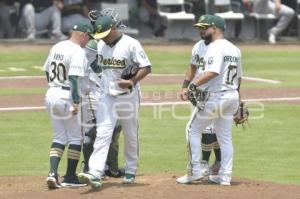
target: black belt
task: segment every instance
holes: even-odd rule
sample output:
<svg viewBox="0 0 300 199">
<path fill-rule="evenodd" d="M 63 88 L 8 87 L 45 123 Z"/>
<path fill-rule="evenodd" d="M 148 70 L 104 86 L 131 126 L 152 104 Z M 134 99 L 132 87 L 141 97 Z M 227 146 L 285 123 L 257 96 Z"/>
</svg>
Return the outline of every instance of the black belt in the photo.
<svg viewBox="0 0 300 199">
<path fill-rule="evenodd" d="M 61 85 L 61 89 L 70 91 L 71 90 L 70 87 L 62 86 Z"/>
</svg>

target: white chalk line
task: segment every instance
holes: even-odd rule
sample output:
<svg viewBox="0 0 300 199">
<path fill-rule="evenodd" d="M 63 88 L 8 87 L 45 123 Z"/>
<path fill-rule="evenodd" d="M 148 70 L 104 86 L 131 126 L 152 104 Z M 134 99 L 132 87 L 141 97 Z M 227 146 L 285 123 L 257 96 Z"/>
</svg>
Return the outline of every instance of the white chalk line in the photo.
<svg viewBox="0 0 300 199">
<path fill-rule="evenodd" d="M 256 77 L 250 77 L 244 76 L 242 79 L 251 81 L 267 83 L 274 84 L 280 84 L 281 82 L 282 81 L 268 79 Z M 0 80 L 5 80 L 22 79 L 38 79 L 45 78 L 45 76 L 11 76 L 7 77 L 0 77 Z M 181 74 L 150 74 L 150 76 L 162 77 L 166 76 L 171 77 L 178 77 L 178 76 L 183 78 L 184 76 Z"/>
<path fill-rule="evenodd" d="M 271 102 L 290 101 L 300 101 L 300 97 L 287 97 L 283 98 L 267 98 L 249 99 L 243 99 L 243 101 L 248 102 Z M 144 107 L 161 106 L 180 105 L 187 105 L 191 104 L 188 102 L 177 101 L 173 102 L 147 102 L 141 103 L 141 106 Z M 0 108 L 0 112 L 17 111 L 25 111 L 40 110 L 44 110 L 45 108 L 45 106 L 35 106 L 31 107 L 16 107 Z"/>
<path fill-rule="evenodd" d="M 7 80 L 22 79 L 45 79 L 46 76 L 8 76 L 6 77 L 0 77 L 0 80 Z"/>
<path fill-rule="evenodd" d="M 242 79 L 251 81 L 260 82 L 267 83 L 276 84 L 280 84 L 281 82 L 282 81 L 274 80 L 267 79 L 255 77 L 248 77 L 244 76 Z"/>
<path fill-rule="evenodd" d="M 277 84 L 281 83 L 281 81 L 268 79 L 256 77 L 253 77 L 243 76 L 242 79 L 251 81 L 260 82 L 266 83 Z M 166 76 L 171 77 L 185 77 L 181 74 L 151 74 L 151 76 L 160 77 Z"/>
</svg>

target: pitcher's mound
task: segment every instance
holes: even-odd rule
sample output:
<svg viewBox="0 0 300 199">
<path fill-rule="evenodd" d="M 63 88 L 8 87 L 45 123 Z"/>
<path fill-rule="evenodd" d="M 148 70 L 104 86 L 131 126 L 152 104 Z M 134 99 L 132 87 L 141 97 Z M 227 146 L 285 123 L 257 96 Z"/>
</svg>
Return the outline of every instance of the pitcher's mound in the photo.
<svg viewBox="0 0 300 199">
<path fill-rule="evenodd" d="M 165 173 L 155 173 L 153 174 L 139 174 L 136 179 L 136 183 L 131 185 L 123 185 L 121 177 L 117 179 L 113 178 L 106 179 L 103 183 L 101 190 L 91 190 L 90 187 L 70 188 L 65 188 L 53 190 L 48 190 L 45 181 L 46 177 L 19 176 L 9 177 L 4 176 L 0 177 L 0 199 L 7 199 L 19 198 L 30 199 L 79 199 L 83 198 L 96 199 L 121 199 L 125 198 L 132 199 L 138 198 L 145 199 L 225 199 L 300 199 L 300 186 L 294 185 L 285 185 L 267 182 L 250 180 L 238 178 L 234 178 L 231 186 L 222 186 L 208 183 L 207 178 L 198 183 L 189 185 L 176 184 L 176 178 L 180 176 L 179 174 Z"/>
</svg>

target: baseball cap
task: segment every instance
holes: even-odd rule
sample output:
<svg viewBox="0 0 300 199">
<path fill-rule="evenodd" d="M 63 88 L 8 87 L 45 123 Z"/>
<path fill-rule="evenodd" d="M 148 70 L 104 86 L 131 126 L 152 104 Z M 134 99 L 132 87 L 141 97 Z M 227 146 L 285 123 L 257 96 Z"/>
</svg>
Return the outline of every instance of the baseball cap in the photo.
<svg viewBox="0 0 300 199">
<path fill-rule="evenodd" d="M 101 39 L 105 37 L 110 33 L 112 28 L 114 24 L 114 23 L 113 19 L 109 16 L 100 16 L 96 21 L 94 27 L 95 27 L 95 31 L 94 38 L 97 39 Z"/>
<path fill-rule="evenodd" d="M 93 39 L 89 40 L 89 41 L 86 46 L 86 48 L 87 48 L 93 51 L 97 51 L 97 40 Z"/>
<path fill-rule="evenodd" d="M 213 25 L 223 30 L 225 30 L 225 20 L 222 18 L 218 16 L 214 15 L 202 15 L 201 17 L 200 15 L 198 22 L 192 26 L 196 27 L 200 27 L 200 28 L 202 27 L 213 26 Z"/>
<path fill-rule="evenodd" d="M 73 31 L 77 31 L 87 33 L 93 33 L 93 28 L 91 24 L 89 23 L 81 22 L 79 22 L 75 24 L 72 29 Z"/>
</svg>

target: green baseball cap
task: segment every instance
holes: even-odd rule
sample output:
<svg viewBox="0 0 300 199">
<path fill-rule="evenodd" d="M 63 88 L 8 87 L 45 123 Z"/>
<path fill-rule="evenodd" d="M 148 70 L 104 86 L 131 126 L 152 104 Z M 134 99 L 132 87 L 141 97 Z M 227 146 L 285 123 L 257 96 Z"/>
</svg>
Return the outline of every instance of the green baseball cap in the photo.
<svg viewBox="0 0 300 199">
<path fill-rule="evenodd" d="M 202 15 L 201 17 L 200 15 L 198 22 L 192 26 L 196 27 L 200 27 L 200 28 L 202 27 L 213 26 L 213 25 L 223 30 L 225 30 L 225 20 L 222 18 L 218 16 L 214 15 Z"/>
<path fill-rule="evenodd" d="M 96 39 L 100 39 L 104 38 L 110 33 L 112 28 L 114 24 L 114 23 L 113 19 L 109 16 L 102 16 L 97 19 L 94 26 L 95 27 L 95 31 L 94 38 Z"/>
<path fill-rule="evenodd" d="M 93 33 L 93 28 L 91 24 L 89 23 L 81 22 L 79 22 L 75 24 L 72 29 L 73 31 L 77 31 L 85 33 Z"/>
<path fill-rule="evenodd" d="M 91 49 L 89 50 L 97 51 L 97 40 L 93 39 L 89 40 L 89 41 L 86 46 L 86 48 Z"/>
</svg>

